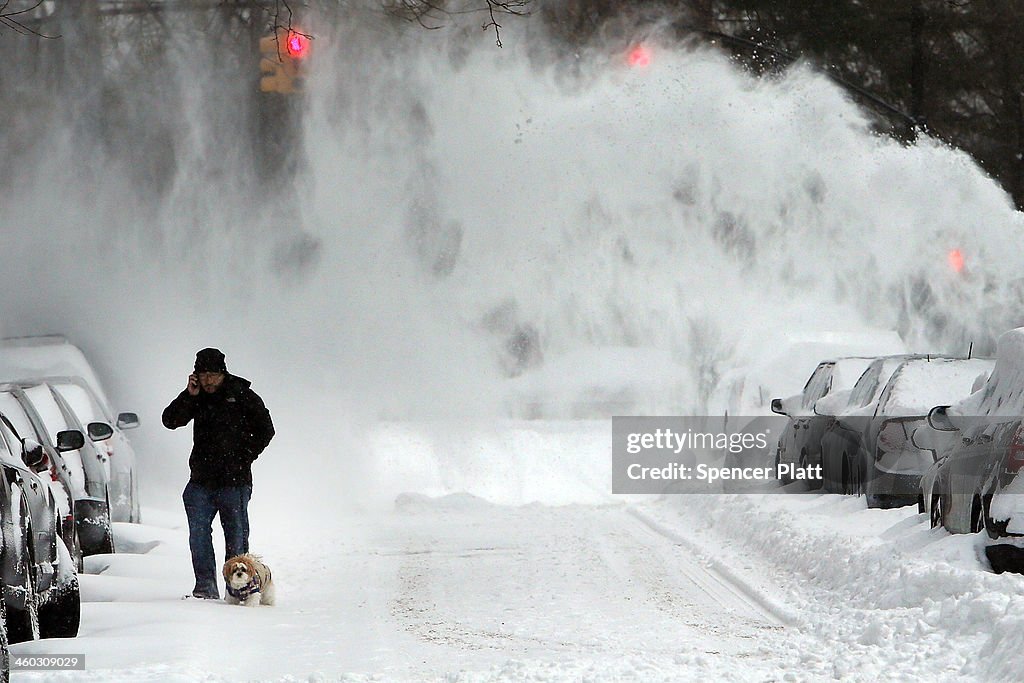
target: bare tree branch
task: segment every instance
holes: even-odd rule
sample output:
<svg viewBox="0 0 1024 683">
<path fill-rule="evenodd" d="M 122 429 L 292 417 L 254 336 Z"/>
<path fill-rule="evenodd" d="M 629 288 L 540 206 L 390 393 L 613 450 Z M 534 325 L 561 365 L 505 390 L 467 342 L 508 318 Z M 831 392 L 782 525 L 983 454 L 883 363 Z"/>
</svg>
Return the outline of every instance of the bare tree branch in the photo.
<svg viewBox="0 0 1024 683">
<path fill-rule="evenodd" d="M 532 0 L 485 0 L 487 5 L 460 9 L 449 9 L 443 5 L 443 1 L 427 0 L 384 0 L 383 5 L 388 13 L 418 23 L 421 27 L 433 30 L 443 27 L 445 17 L 483 12 L 488 12 L 489 21 L 483 24 L 482 28 L 486 30 L 493 27 L 495 30 L 497 47 L 502 47 L 500 36 L 501 25 L 498 21 L 498 16 L 502 14 L 517 16 L 529 16 L 527 8 Z"/>
<path fill-rule="evenodd" d="M 12 18 L 25 14 L 33 12 L 43 4 L 43 0 L 38 0 L 35 4 L 20 10 L 7 10 L 11 0 L 4 0 L 0 6 L 0 25 L 7 27 L 22 35 L 34 35 L 42 38 L 53 39 L 61 37 L 47 35 L 35 30 L 18 19 Z"/>
<path fill-rule="evenodd" d="M 501 25 L 497 21 L 495 16 L 496 12 L 505 13 L 516 16 L 525 16 L 530 13 L 524 9 L 530 0 L 514 0 L 503 2 L 496 0 L 487 0 L 488 5 L 487 9 L 489 13 L 490 21 L 482 26 L 484 31 L 493 26 L 495 30 L 496 42 L 497 47 L 503 47 L 500 36 Z"/>
</svg>

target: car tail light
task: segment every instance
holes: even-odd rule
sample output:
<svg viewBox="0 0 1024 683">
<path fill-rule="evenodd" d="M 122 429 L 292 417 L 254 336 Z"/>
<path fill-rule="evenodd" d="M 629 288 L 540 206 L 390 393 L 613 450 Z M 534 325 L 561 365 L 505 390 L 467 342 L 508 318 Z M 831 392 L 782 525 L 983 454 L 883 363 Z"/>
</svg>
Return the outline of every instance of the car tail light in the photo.
<svg viewBox="0 0 1024 683">
<path fill-rule="evenodd" d="M 59 481 L 56 465 L 51 461 L 50 466 L 50 472 L 51 480 L 55 482 Z"/>
<path fill-rule="evenodd" d="M 908 439 L 903 422 L 893 420 L 884 422 L 881 427 L 877 439 L 877 450 L 880 452 L 892 452 L 902 450 L 905 446 Z"/>
<path fill-rule="evenodd" d="M 1024 465 L 1024 426 L 1018 426 L 1011 440 L 1007 456 L 1005 469 L 1009 473 L 1017 473 Z"/>
</svg>

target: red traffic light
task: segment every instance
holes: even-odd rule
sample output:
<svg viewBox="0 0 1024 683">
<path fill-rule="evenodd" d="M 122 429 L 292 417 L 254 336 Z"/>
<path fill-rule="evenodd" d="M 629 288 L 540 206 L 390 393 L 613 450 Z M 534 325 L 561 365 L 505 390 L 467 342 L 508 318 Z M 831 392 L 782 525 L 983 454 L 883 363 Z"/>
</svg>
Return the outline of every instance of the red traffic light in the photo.
<svg viewBox="0 0 1024 683">
<path fill-rule="evenodd" d="M 961 250 L 956 247 L 948 252 L 947 257 L 948 264 L 952 270 L 958 274 L 963 272 L 965 264 L 964 256 Z"/>
<path fill-rule="evenodd" d="M 651 51 L 645 44 L 638 44 L 630 50 L 627 56 L 627 62 L 630 67 L 645 67 L 650 65 L 651 61 Z"/>
<path fill-rule="evenodd" d="M 288 35 L 286 41 L 286 49 L 288 56 L 298 59 L 305 57 L 308 52 L 309 46 L 309 38 L 302 34 L 292 31 Z"/>
</svg>

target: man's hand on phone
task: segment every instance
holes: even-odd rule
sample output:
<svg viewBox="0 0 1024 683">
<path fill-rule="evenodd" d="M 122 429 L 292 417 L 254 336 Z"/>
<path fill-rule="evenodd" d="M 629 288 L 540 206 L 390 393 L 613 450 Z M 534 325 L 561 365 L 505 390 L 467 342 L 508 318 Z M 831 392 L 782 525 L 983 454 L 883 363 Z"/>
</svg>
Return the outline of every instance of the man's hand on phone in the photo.
<svg viewBox="0 0 1024 683">
<path fill-rule="evenodd" d="M 188 393 L 192 396 L 198 396 L 200 389 L 199 381 L 195 373 L 189 375 L 188 381 L 187 388 Z"/>
</svg>

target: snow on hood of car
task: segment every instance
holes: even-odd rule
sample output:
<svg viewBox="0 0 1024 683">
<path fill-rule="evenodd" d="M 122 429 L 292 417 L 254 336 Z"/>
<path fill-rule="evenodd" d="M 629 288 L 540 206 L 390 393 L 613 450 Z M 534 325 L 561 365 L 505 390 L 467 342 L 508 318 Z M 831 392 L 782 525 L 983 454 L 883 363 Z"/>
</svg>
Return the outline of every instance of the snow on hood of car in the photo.
<svg viewBox="0 0 1024 683">
<path fill-rule="evenodd" d="M 1009 416 L 1018 417 L 1024 414 L 1024 327 L 1010 330 L 1001 335 L 998 340 L 995 364 L 987 380 L 975 392 L 950 407 L 948 413 L 953 416 Z"/>
<path fill-rule="evenodd" d="M 935 405 L 948 405 L 969 395 L 978 374 L 990 371 L 994 364 L 992 359 L 964 359 L 934 358 L 909 360 L 902 364 L 894 374 L 880 397 L 879 413 L 892 416 L 926 415 Z"/>
</svg>

